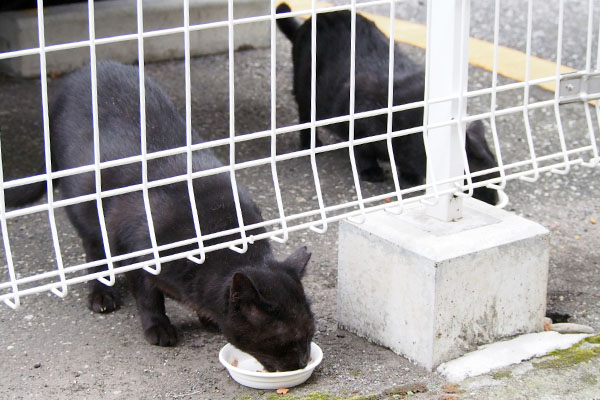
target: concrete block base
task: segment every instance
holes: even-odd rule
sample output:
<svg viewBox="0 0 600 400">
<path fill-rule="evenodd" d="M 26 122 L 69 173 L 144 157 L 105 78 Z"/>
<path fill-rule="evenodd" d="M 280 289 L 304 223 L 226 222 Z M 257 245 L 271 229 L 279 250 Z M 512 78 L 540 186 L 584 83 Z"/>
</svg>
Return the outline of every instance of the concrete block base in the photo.
<svg viewBox="0 0 600 400">
<path fill-rule="evenodd" d="M 44 8 L 44 26 L 46 46 L 89 40 L 88 6 L 86 2 Z M 108 0 L 95 3 L 95 37 L 101 40 L 115 36 L 137 34 L 136 0 Z M 0 53 L 35 48 L 39 47 L 37 13 L 34 9 L 0 13 Z M 182 27 L 183 23 L 183 2 L 179 0 L 143 0 L 143 23 L 145 32 Z M 144 42 L 145 60 L 152 61 L 180 58 L 184 58 L 184 34 L 180 32 L 161 36 L 145 37 Z M 190 35 L 190 48 L 192 56 L 223 52 L 228 50 L 228 32 L 226 26 L 192 31 Z M 47 73 L 57 73 L 71 71 L 90 62 L 90 52 L 89 45 L 71 49 L 47 52 Z M 268 47 L 270 42 L 270 21 L 265 22 L 243 23 L 234 25 L 234 38 L 235 48 Z M 190 25 L 227 21 L 227 0 L 190 0 Z M 111 59 L 128 63 L 138 61 L 138 41 L 134 39 L 112 43 L 98 43 L 96 47 L 98 59 Z M 0 70 L 15 75 L 27 77 L 40 76 L 39 54 L 0 60 Z M 252 17 L 269 14 L 269 2 L 258 0 L 235 0 L 234 5 L 234 18 Z"/>
<path fill-rule="evenodd" d="M 358 225 L 342 220 L 339 229 L 338 280 L 338 321 L 341 327 L 386 347 L 429 369 L 472 350 L 478 345 L 522 333 L 542 331 L 545 312 L 549 256 L 549 233 L 544 227 L 513 214 L 472 199 L 465 199 L 464 217 L 456 222 L 444 222 L 427 216 L 423 206 L 407 209 L 398 217 L 384 211 L 369 214 L 363 224 Z"/>
</svg>

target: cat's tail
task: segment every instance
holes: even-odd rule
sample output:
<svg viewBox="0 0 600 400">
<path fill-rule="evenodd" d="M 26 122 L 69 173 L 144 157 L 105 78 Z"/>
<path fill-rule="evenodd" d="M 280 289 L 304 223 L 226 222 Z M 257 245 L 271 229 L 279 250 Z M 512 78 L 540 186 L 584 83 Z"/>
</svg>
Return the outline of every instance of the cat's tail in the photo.
<svg viewBox="0 0 600 400">
<path fill-rule="evenodd" d="M 15 207 L 27 205 L 35 201 L 45 193 L 47 189 L 47 181 L 42 181 L 26 185 L 4 189 L 4 198 L 6 207 Z"/>
<path fill-rule="evenodd" d="M 281 18 L 277 19 L 277 24 L 282 33 L 284 33 L 289 40 L 293 42 L 297 31 L 300 26 L 299 22 L 296 18 L 290 17 L 292 18 Z M 290 6 L 286 3 L 281 3 L 276 9 L 276 13 L 282 13 L 291 12 Z"/>
</svg>

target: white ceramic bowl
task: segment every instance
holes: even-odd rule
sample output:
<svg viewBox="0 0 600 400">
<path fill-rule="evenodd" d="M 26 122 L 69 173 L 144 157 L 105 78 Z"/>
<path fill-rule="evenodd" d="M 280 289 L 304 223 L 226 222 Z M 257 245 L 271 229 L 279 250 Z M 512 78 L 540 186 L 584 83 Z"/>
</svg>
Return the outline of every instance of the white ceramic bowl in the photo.
<svg viewBox="0 0 600 400">
<path fill-rule="evenodd" d="M 221 350 L 219 354 L 219 360 L 223 366 L 227 369 L 233 379 L 242 385 L 257 389 L 269 389 L 288 388 L 299 385 L 307 380 L 311 375 L 314 369 L 321 363 L 323 356 L 322 351 L 318 345 L 312 342 L 311 347 L 310 361 L 305 368 L 293 371 L 275 372 L 266 372 L 261 364 L 252 356 L 240 350 L 228 343 Z"/>
</svg>

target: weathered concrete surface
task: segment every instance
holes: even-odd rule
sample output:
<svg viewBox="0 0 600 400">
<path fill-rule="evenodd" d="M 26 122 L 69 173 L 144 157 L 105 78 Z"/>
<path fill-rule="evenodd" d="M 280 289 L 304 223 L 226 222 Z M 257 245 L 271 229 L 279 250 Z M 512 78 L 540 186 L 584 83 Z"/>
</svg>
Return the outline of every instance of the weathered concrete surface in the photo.
<svg viewBox="0 0 600 400">
<path fill-rule="evenodd" d="M 542 331 L 533 333 L 522 334 L 511 338 L 484 345 L 455 359 L 443 363 L 435 369 L 452 382 L 460 382 L 470 377 L 475 377 L 535 358 L 544 357 L 556 351 L 566 350 L 577 347 L 579 343 L 589 338 L 591 334 L 562 334 L 551 331 Z M 591 350 L 595 351 L 595 344 Z"/>
<path fill-rule="evenodd" d="M 577 347 L 562 351 L 557 351 L 555 356 L 534 359 L 475 378 L 470 378 L 460 383 L 460 399 L 469 400 L 481 399 L 518 400 L 538 399 L 551 400 L 571 399 L 576 400 L 596 400 L 600 398 L 600 352 L 598 346 L 598 336 L 596 336 L 593 345 L 585 342 Z M 591 348 L 596 348 L 592 356 Z"/>
<path fill-rule="evenodd" d="M 517 334 L 542 331 L 546 305 L 546 292 L 549 260 L 548 231 L 538 224 L 468 197 L 464 202 L 464 217 L 457 222 L 445 222 L 429 216 L 424 205 L 408 208 L 399 216 L 382 211 L 369 214 L 361 224 L 340 221 L 338 249 L 338 320 L 344 328 L 385 346 L 429 369 L 486 343 Z"/>
</svg>

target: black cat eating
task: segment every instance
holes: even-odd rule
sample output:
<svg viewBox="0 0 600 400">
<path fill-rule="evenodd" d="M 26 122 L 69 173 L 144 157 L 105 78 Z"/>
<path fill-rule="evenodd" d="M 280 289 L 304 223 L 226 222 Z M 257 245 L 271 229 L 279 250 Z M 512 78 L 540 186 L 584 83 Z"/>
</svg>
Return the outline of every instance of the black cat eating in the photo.
<svg viewBox="0 0 600 400">
<path fill-rule="evenodd" d="M 208 253 L 205 262 L 199 265 L 184 258 L 162 264 L 162 272 L 157 276 L 138 268 L 126 273 L 131 290 L 135 298 L 145 338 L 150 344 L 170 347 L 178 342 L 176 330 L 165 313 L 164 296 L 170 296 L 195 310 L 201 319 L 216 325 L 233 345 L 257 358 L 268 371 L 302 369 L 309 361 L 310 345 L 314 332 L 314 319 L 300 280 L 311 255 L 303 246 L 283 261 L 276 260 L 267 239 L 249 245 L 246 253 L 240 254 L 227 248 Z M 97 65 L 99 139 L 101 162 L 141 155 L 138 68 L 111 62 L 102 62 Z M 52 166 L 54 171 L 94 164 L 90 68 L 86 67 L 64 78 L 50 107 Z M 102 198 L 108 239 L 112 255 L 127 254 L 152 247 L 142 191 L 138 191 Z M 157 245 L 162 245 L 196 237 L 186 181 L 147 189 Z M 211 175 L 193 180 L 193 189 L 201 230 L 204 235 L 238 228 L 238 222 L 229 173 Z M 145 79 L 147 153 L 186 146 L 185 122 L 163 90 L 150 79 Z M 67 213 L 83 242 L 88 262 L 106 258 L 102 239 L 97 206 L 94 200 L 66 207 Z M 103 191 L 142 183 L 141 162 L 102 169 L 101 182 Z M 147 161 L 147 175 L 150 182 L 187 173 L 186 153 Z M 64 197 L 69 198 L 95 193 L 95 173 L 87 172 L 60 178 L 57 182 Z M 96 312 L 110 312 L 118 306 L 112 288 L 95 280 L 90 282 L 89 307 Z M 19 206 L 35 200 L 44 194 L 47 182 L 6 190 L 7 206 Z M 239 200 L 245 226 L 262 222 L 260 211 L 245 190 L 239 186 Z M 193 152 L 193 171 L 201 171 L 222 166 L 209 149 Z M 203 242 L 207 246 L 239 238 L 239 233 Z M 195 248 L 188 246 L 159 252 L 161 256 Z M 123 261 L 118 266 L 148 260 L 151 255 Z M 197 132 L 192 132 L 194 144 L 202 141 Z M 263 233 L 265 228 L 250 230 L 249 235 Z M 106 266 L 90 269 L 90 273 L 106 270 Z"/>
<path fill-rule="evenodd" d="M 316 18 L 316 119 L 325 119 L 349 114 L 350 87 L 351 11 L 337 11 L 318 14 Z M 389 39 L 370 21 L 356 13 L 355 70 L 355 113 L 384 108 L 388 106 L 388 69 Z M 293 44 L 294 93 L 298 107 L 300 123 L 310 122 L 311 116 L 311 18 L 302 23 L 294 18 L 281 18 L 277 20 L 279 28 Z M 403 188 L 419 185 L 424 182 L 426 171 L 426 155 L 421 133 L 397 137 L 392 140 L 394 156 Z M 393 105 L 407 104 L 424 100 L 425 71 L 399 50 L 396 45 L 394 55 Z M 379 141 L 355 147 L 355 155 L 359 174 L 364 181 L 376 182 L 384 180 L 384 172 L 377 160 L 389 160 L 386 141 Z M 470 171 L 478 171 L 492 168 L 497 165 L 484 137 L 484 127 L 481 121 L 475 121 L 468 126 L 466 134 L 466 150 Z M 355 138 L 359 139 L 387 132 L 387 115 L 357 119 L 354 126 Z M 423 125 L 423 108 L 415 108 L 393 114 L 392 128 L 395 132 Z M 495 190 L 482 187 L 474 190 L 473 197 L 491 204 L 497 204 L 498 196 Z M 349 123 L 339 123 L 327 126 L 334 134 L 344 140 L 349 138 Z M 311 139 L 309 128 L 300 133 L 301 148 L 309 148 Z M 472 179 L 476 182 L 494 178 L 498 174 L 488 174 Z M 283 2 L 277 8 L 277 13 L 290 12 L 289 6 Z M 320 141 L 315 137 L 317 146 Z"/>
</svg>

